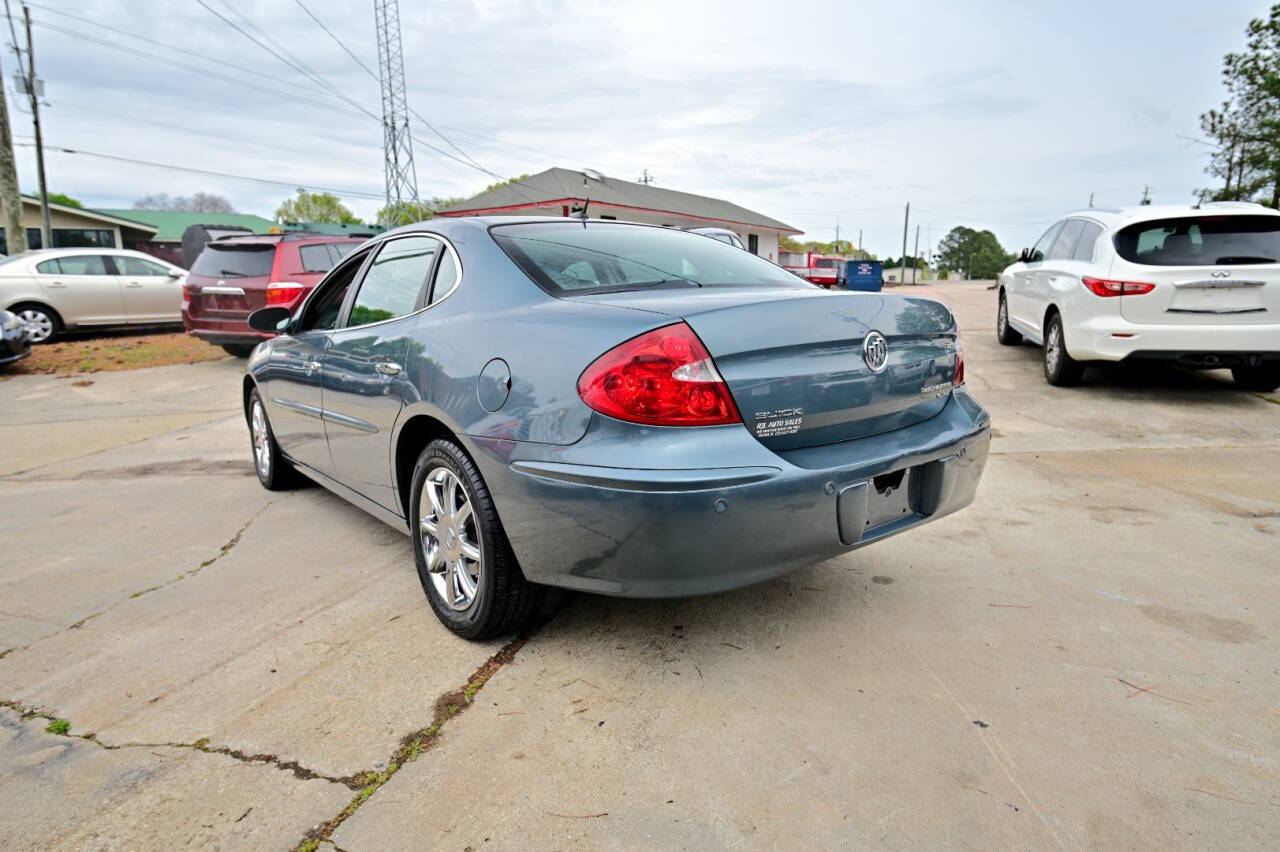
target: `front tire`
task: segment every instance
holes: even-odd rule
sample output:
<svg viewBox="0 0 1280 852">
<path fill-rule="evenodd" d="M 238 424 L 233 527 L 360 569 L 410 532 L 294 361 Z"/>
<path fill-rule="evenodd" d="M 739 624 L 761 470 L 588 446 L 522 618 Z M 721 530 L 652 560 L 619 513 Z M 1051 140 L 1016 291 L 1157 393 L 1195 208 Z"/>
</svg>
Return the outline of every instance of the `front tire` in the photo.
<svg viewBox="0 0 1280 852">
<path fill-rule="evenodd" d="M 1271 363 L 1253 367 L 1244 366 L 1232 368 L 1232 375 L 1236 384 L 1243 389 L 1260 392 L 1268 392 L 1276 390 L 1280 385 L 1280 364 Z"/>
<path fill-rule="evenodd" d="M 999 294 L 997 321 L 996 329 L 998 342 L 1003 345 L 1012 346 L 1020 344 L 1023 339 L 1022 334 L 1013 329 L 1009 323 L 1007 301 L 1003 288 Z"/>
<path fill-rule="evenodd" d="M 15 306 L 9 310 L 22 320 L 26 326 L 28 334 L 28 340 L 34 344 L 40 344 L 54 342 L 61 334 L 63 326 L 60 316 L 50 308 L 42 305 L 32 303 Z"/>
<path fill-rule="evenodd" d="M 513 632 L 521 628 L 540 607 L 545 589 L 526 581 L 512 551 L 484 481 L 475 465 L 459 445 L 448 439 L 436 439 L 421 452 L 412 476 L 410 518 L 416 565 L 422 586 L 435 615 L 448 629 L 464 639 L 479 640 Z"/>
<path fill-rule="evenodd" d="M 1068 353 L 1060 314 L 1054 313 L 1049 318 L 1045 326 L 1043 353 L 1044 353 L 1044 374 L 1048 383 L 1055 386 L 1074 386 L 1079 384 L 1084 374 L 1084 364 L 1073 359 Z"/>
<path fill-rule="evenodd" d="M 299 476 L 288 461 L 284 458 L 274 437 L 259 391 L 255 388 L 251 393 L 248 404 L 248 421 L 252 455 L 255 471 L 261 485 L 269 491 L 278 491 L 289 490 L 297 485 Z"/>
</svg>

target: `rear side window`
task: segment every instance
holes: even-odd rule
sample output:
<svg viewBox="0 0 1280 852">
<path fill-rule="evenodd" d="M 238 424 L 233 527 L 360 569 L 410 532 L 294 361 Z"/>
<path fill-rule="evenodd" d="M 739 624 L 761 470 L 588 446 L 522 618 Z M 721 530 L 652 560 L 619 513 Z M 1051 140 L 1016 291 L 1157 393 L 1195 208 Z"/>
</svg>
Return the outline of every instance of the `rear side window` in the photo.
<svg viewBox="0 0 1280 852">
<path fill-rule="evenodd" d="M 700 235 L 672 229 L 626 224 L 550 222 L 493 226 L 491 233 L 498 244 L 535 283 L 554 296 L 660 288 L 739 286 L 762 286 L 812 289 L 810 285 L 772 263 Z"/>
<path fill-rule="evenodd" d="M 1101 226 L 1092 222 L 1085 222 L 1083 231 L 1078 239 L 1072 256 L 1072 260 L 1090 262 L 1094 259 L 1097 240 L 1102 232 Z"/>
<path fill-rule="evenodd" d="M 37 265 L 38 272 L 45 274 L 78 275 L 104 275 L 109 274 L 103 257 L 96 255 L 86 255 L 58 258 L 45 261 Z"/>
<path fill-rule="evenodd" d="M 1236 215 L 1218 215 L 1157 220 L 1130 225 L 1118 232 L 1115 238 L 1116 252 L 1127 261 L 1146 265 L 1165 266 L 1256 264 L 1280 262 L 1280 216 Z"/>
<path fill-rule="evenodd" d="M 304 272 L 317 273 L 327 272 L 333 265 L 334 259 L 327 244 L 316 244 L 299 246 L 299 252 Z"/>
<path fill-rule="evenodd" d="M 210 242 L 197 258 L 190 271 L 195 275 L 218 278 L 265 277 L 270 275 L 276 248 L 274 244 L 236 244 L 220 245 Z"/>
<path fill-rule="evenodd" d="M 1070 259 L 1073 253 L 1078 239 L 1086 224 L 1081 220 L 1072 219 L 1065 223 L 1046 258 L 1051 260 Z"/>
<path fill-rule="evenodd" d="M 451 293 L 460 280 L 460 273 L 452 251 L 445 249 L 441 255 L 434 280 L 431 299 L 433 304 Z"/>
<path fill-rule="evenodd" d="M 384 244 L 365 275 L 352 306 L 347 326 L 355 326 L 378 322 L 409 314 L 414 310 L 441 245 L 437 239 L 421 236 L 415 236 L 389 240 Z"/>
</svg>

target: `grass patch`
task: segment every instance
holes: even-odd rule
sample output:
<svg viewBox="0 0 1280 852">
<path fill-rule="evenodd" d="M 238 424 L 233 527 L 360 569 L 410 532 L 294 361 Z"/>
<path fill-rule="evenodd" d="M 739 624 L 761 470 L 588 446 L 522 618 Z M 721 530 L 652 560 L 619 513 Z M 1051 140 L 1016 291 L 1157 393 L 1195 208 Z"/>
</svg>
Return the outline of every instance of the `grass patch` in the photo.
<svg viewBox="0 0 1280 852">
<path fill-rule="evenodd" d="M 45 732 L 58 735 L 66 735 L 70 729 L 70 721 L 63 719 L 52 720 L 46 727 Z"/>
<path fill-rule="evenodd" d="M 73 375 L 102 371 L 117 371 L 176 364 L 189 364 L 221 359 L 227 356 L 222 349 L 180 332 L 141 334 L 130 332 L 107 332 L 92 337 L 80 338 L 33 346 L 31 356 L 10 366 L 7 371 L 11 375 L 34 374 L 57 375 Z"/>
</svg>

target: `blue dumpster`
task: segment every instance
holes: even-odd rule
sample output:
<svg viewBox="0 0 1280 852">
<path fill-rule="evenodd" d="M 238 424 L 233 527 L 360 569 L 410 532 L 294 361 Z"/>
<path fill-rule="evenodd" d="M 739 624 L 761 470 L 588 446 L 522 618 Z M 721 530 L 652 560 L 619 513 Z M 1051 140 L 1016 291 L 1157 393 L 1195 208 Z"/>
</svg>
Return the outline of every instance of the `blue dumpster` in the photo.
<svg viewBox="0 0 1280 852">
<path fill-rule="evenodd" d="M 881 261 L 851 260 L 846 262 L 845 278 L 847 289 L 859 291 L 881 291 L 883 284 L 882 265 Z"/>
</svg>

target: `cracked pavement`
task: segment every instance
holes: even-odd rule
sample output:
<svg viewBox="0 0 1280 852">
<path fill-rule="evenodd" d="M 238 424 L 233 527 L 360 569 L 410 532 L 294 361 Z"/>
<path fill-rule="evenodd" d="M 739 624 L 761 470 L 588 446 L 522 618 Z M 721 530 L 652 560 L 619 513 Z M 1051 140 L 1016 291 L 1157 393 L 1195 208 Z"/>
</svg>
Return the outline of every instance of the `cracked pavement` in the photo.
<svg viewBox="0 0 1280 852">
<path fill-rule="evenodd" d="M 1073 391 L 1045 386 L 1036 350 L 993 343 L 994 292 L 969 284 L 933 291 L 956 308 L 966 340 L 968 383 L 995 418 L 993 452 L 976 505 L 951 518 L 749 590 L 686 601 L 626 601 L 574 595 L 527 637 L 464 643 L 438 625 L 421 595 L 408 539 L 317 487 L 270 495 L 254 479 L 238 398 L 239 361 L 92 375 L 88 387 L 45 376 L 0 377 L 0 544 L 0 847 L 61 848 L 635 848 L 875 845 L 1267 847 L 1280 828 L 1280 491 L 1280 399 L 1237 392 L 1217 374 L 1105 371 Z"/>
</svg>

